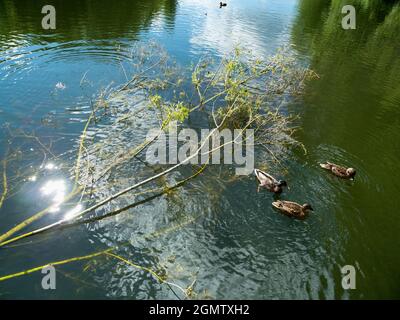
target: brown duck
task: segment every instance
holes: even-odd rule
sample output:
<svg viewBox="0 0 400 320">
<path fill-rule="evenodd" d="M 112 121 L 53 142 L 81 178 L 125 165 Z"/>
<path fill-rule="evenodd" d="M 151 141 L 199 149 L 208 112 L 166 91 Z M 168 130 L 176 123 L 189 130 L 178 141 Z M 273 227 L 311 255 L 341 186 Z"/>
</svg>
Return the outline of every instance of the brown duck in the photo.
<svg viewBox="0 0 400 320">
<path fill-rule="evenodd" d="M 341 178 L 354 180 L 355 174 L 356 174 L 356 170 L 353 168 L 347 168 L 328 162 L 325 164 L 320 164 L 320 165 L 322 168 L 330 171 L 337 176 Z"/>
<path fill-rule="evenodd" d="M 272 203 L 272 206 L 279 210 L 282 213 L 288 216 L 300 219 L 304 219 L 307 215 L 309 209 L 313 211 L 313 209 L 310 204 L 307 203 L 303 205 L 301 205 L 295 202 L 285 201 L 279 200 Z"/>
</svg>

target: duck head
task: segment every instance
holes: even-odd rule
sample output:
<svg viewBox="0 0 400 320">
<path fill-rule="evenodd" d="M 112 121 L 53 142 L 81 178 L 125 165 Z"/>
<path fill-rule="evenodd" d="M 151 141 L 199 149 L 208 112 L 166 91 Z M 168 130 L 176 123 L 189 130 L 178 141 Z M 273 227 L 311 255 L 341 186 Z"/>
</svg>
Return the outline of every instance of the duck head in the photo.
<svg viewBox="0 0 400 320">
<path fill-rule="evenodd" d="M 314 211 L 311 205 L 307 203 L 306 203 L 302 206 L 303 210 L 309 210 Z"/>
<path fill-rule="evenodd" d="M 353 168 L 348 168 L 346 171 L 346 173 L 349 177 L 354 178 L 354 177 L 356 174 L 356 170 Z"/>
<path fill-rule="evenodd" d="M 285 180 L 281 180 L 278 182 L 278 186 L 282 187 L 284 187 L 282 186 L 287 187 L 287 182 Z"/>
</svg>

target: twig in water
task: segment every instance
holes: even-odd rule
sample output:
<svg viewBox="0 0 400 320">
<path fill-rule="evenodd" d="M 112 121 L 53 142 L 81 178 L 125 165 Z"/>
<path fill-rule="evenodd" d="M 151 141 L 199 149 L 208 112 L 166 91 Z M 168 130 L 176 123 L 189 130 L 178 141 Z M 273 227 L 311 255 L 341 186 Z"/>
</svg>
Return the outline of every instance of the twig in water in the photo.
<svg viewBox="0 0 400 320">
<path fill-rule="evenodd" d="M 6 198 L 8 191 L 7 174 L 7 160 L 3 160 L 3 192 L 1 197 L 0 198 L 0 210 Z"/>
</svg>

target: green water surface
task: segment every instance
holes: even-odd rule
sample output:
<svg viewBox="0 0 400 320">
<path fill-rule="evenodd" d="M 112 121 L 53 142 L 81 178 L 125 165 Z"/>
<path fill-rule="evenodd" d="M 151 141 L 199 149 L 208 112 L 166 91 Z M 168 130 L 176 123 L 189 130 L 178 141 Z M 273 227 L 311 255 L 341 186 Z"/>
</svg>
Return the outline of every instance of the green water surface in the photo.
<svg viewBox="0 0 400 320">
<path fill-rule="evenodd" d="M 230 0 L 227 7 L 220 9 L 218 0 L 169 0 L 123 1 L 88 0 L 50 1 L 57 9 L 57 30 L 41 29 L 41 9 L 48 1 L 0 0 L 0 161 L 11 151 L 20 150 L 21 156 L 6 167 L 10 185 L 14 176 L 50 163 L 62 168 L 61 160 L 43 158 L 37 141 L 18 136 L 9 144 L 13 132 L 35 133 L 56 154 L 63 154 L 74 149 L 90 110 L 90 99 L 111 82 L 121 83 L 126 79 L 120 65 L 128 62 L 131 44 L 153 40 L 160 43 L 181 66 L 189 66 L 205 53 L 219 59 L 240 44 L 262 58 L 274 54 L 280 47 L 291 46 L 299 61 L 314 70 L 320 77 L 307 84 L 304 96 L 288 105 L 289 112 L 299 115 L 296 137 L 308 151 L 288 150 L 281 159 L 287 170 L 274 166 L 274 173 L 288 181 L 290 188 L 282 197 L 299 202 L 311 202 L 315 210 L 306 221 L 298 221 L 279 214 L 271 208 L 272 195 L 257 192 L 253 176 L 231 182 L 223 181 L 210 187 L 206 182 L 220 171 L 212 169 L 172 197 L 165 196 L 116 218 L 38 237 L 13 247 L 0 249 L 0 276 L 76 256 L 88 254 L 130 241 L 130 245 L 121 249 L 124 256 L 134 262 L 154 269 L 165 268 L 173 280 L 185 287 L 196 278 L 195 290 L 201 298 L 238 299 L 400 299 L 400 170 L 400 6 L 397 1 L 365 0 Z M 167 286 L 158 284 L 148 273 L 107 258 L 99 258 L 90 262 L 76 262 L 57 268 L 57 290 L 47 291 L 41 289 L 41 272 L 0 282 L 0 298 L 48 298 L 85 299 L 89 298 L 176 299 Z M 41 192 L 43 185 L 52 179 L 66 179 L 66 172 L 54 168 L 43 173 L 37 181 L 17 180 L 19 193 L 9 195 L 0 210 L 0 234 L 50 204 Z M 342 181 L 320 169 L 318 163 L 328 160 L 357 168 L 356 181 Z M 357 30 L 343 30 L 341 9 L 344 4 L 354 4 L 357 14 Z M 356 270 L 356 290 L 343 290 L 340 268 L 352 264 Z M 185 226 L 148 240 L 144 236 L 180 224 Z M 33 224 L 29 230 L 56 220 L 58 212 Z M 85 72 L 91 84 L 83 90 L 80 84 Z M 186 218 L 195 216 L 201 218 L 185 225 Z M 55 86 L 59 81 L 66 85 L 65 90 L 58 90 Z M 256 165 L 266 165 L 258 158 Z"/>
</svg>

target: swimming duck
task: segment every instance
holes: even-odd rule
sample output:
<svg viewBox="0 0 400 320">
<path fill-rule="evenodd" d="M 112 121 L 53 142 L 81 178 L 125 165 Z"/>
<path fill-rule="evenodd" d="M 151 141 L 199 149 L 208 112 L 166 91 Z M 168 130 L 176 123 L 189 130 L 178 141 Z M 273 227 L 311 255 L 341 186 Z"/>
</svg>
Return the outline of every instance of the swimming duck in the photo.
<svg viewBox="0 0 400 320">
<path fill-rule="evenodd" d="M 227 6 L 227 3 L 220 2 L 220 8 L 225 7 L 223 6 Z"/>
<path fill-rule="evenodd" d="M 337 176 L 341 178 L 350 179 L 352 179 L 353 180 L 356 173 L 356 170 L 353 168 L 348 168 L 342 167 L 338 165 L 328 162 L 325 164 L 320 164 L 320 165 L 322 168 L 330 171 Z"/>
<path fill-rule="evenodd" d="M 265 172 L 258 169 L 254 170 L 255 175 L 259 182 L 259 186 L 258 187 L 257 192 L 263 187 L 267 189 L 268 191 L 276 193 L 280 193 L 283 191 L 282 187 L 287 185 L 286 181 L 282 180 L 278 180 L 273 177 Z"/>
<path fill-rule="evenodd" d="M 297 203 L 288 201 L 283 201 L 279 200 L 274 202 L 271 205 L 280 211 L 284 214 L 288 216 L 293 217 L 300 219 L 304 219 L 306 216 L 309 210 L 313 211 L 313 209 L 310 204 L 307 203 L 303 205 L 301 205 Z"/>
</svg>

